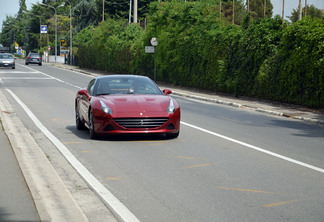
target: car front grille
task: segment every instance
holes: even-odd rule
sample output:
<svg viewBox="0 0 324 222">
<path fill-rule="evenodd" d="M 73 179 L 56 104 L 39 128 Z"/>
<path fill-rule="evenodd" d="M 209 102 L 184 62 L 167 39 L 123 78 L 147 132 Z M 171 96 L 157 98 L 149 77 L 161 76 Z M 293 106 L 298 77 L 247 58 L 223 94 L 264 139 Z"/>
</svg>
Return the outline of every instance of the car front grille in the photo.
<svg viewBox="0 0 324 222">
<path fill-rule="evenodd" d="M 155 128 L 159 127 L 169 120 L 167 119 L 169 118 L 118 118 L 114 119 L 114 121 L 121 126 L 125 128 Z"/>
</svg>

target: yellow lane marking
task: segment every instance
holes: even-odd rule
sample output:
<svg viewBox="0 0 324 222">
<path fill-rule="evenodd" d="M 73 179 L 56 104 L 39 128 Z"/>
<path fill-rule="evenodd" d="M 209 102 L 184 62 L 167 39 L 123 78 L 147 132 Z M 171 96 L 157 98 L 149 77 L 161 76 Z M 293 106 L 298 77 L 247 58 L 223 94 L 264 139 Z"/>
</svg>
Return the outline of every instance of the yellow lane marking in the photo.
<svg viewBox="0 0 324 222">
<path fill-rule="evenodd" d="M 199 164 L 190 166 L 187 168 L 195 168 L 200 167 L 212 165 L 209 163 L 205 163 L 207 164 Z"/>
<path fill-rule="evenodd" d="M 241 191 L 248 192 L 263 193 L 272 193 L 274 192 L 270 192 L 258 190 L 244 189 L 237 188 L 223 187 L 216 187 L 217 189 L 230 190 Z"/>
<path fill-rule="evenodd" d="M 120 181 L 121 180 L 120 177 L 109 177 L 105 179 L 112 180 L 116 180 Z"/>
<path fill-rule="evenodd" d="M 193 157 L 179 156 L 170 156 L 172 157 L 168 157 L 171 158 L 184 159 L 195 159 Z"/>
<path fill-rule="evenodd" d="M 53 118 L 52 120 L 53 122 L 60 121 L 66 121 L 66 119 L 62 118 Z"/>
<path fill-rule="evenodd" d="M 283 205 L 293 203 L 299 201 L 297 200 L 293 200 L 289 201 L 285 201 L 276 203 L 267 204 L 262 206 L 267 208 Z"/>
<path fill-rule="evenodd" d="M 63 144 L 77 144 L 84 143 L 86 142 L 63 142 Z"/>
</svg>

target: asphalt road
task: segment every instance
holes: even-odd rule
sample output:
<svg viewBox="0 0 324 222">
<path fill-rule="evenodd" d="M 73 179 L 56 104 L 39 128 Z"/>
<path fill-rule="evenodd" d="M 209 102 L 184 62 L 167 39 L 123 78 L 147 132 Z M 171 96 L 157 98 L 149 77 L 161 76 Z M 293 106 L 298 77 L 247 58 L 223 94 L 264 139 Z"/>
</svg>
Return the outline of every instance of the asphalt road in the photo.
<svg viewBox="0 0 324 222">
<path fill-rule="evenodd" d="M 40 66 L 25 66 L 19 60 L 15 70 L 0 70 L 0 76 L 5 94 L 25 125 L 51 159 L 55 159 L 57 154 L 50 150 L 54 148 L 42 134 L 26 113 L 6 89 L 11 90 L 30 110 L 47 129 L 114 195 L 141 221 L 298 221 L 323 221 L 324 215 L 324 170 L 324 126 L 257 113 L 225 106 L 175 97 L 180 104 L 182 111 L 181 133 L 178 139 L 168 140 L 161 136 L 103 138 L 99 140 L 90 140 L 87 131 L 77 131 L 74 124 L 74 97 L 79 87 L 85 87 L 92 77 L 46 65 Z"/>
</svg>

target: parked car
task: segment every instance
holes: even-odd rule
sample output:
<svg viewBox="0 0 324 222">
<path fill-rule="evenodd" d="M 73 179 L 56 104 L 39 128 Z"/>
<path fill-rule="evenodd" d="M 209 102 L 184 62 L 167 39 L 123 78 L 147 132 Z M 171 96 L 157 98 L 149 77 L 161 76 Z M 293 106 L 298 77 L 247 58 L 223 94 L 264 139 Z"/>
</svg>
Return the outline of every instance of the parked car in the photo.
<svg viewBox="0 0 324 222">
<path fill-rule="evenodd" d="M 25 61 L 25 65 L 34 64 L 38 64 L 40 67 L 42 64 L 42 60 L 41 56 L 37 53 L 30 52 L 26 58 Z"/>
<path fill-rule="evenodd" d="M 79 90 L 75 99 L 75 110 L 76 126 L 78 130 L 85 128 L 89 128 L 90 138 L 95 138 L 100 134 L 112 135 L 117 134 L 164 134 L 170 138 L 174 138 L 178 137 L 180 129 L 180 107 L 175 99 L 170 98 L 171 90 L 166 89 L 161 91 L 155 83 L 147 77 L 132 75 L 111 75 L 107 76 L 103 76 L 92 79 L 86 88 Z"/>
<path fill-rule="evenodd" d="M 15 69 L 15 59 L 12 54 L 8 53 L 0 53 L 0 67 L 12 67 L 10 68 Z"/>
</svg>

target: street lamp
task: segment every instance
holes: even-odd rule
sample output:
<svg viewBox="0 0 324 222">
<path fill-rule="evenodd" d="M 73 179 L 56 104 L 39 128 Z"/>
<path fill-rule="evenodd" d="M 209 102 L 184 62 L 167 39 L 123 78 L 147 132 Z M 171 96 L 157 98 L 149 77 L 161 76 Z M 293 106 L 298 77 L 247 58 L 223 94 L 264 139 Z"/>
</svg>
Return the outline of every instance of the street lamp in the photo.
<svg viewBox="0 0 324 222">
<path fill-rule="evenodd" d="M 72 64 L 72 46 L 73 48 L 72 41 L 72 16 L 71 9 L 72 5 L 71 1 L 68 0 L 68 1 L 70 4 L 70 62 L 69 60 L 70 64 L 71 66 Z"/>
<path fill-rule="evenodd" d="M 55 64 L 57 61 L 57 9 L 60 7 L 64 6 L 64 3 L 63 3 L 55 8 L 55 7 L 42 3 L 40 3 L 40 4 L 54 9 L 55 13 Z"/>
</svg>

